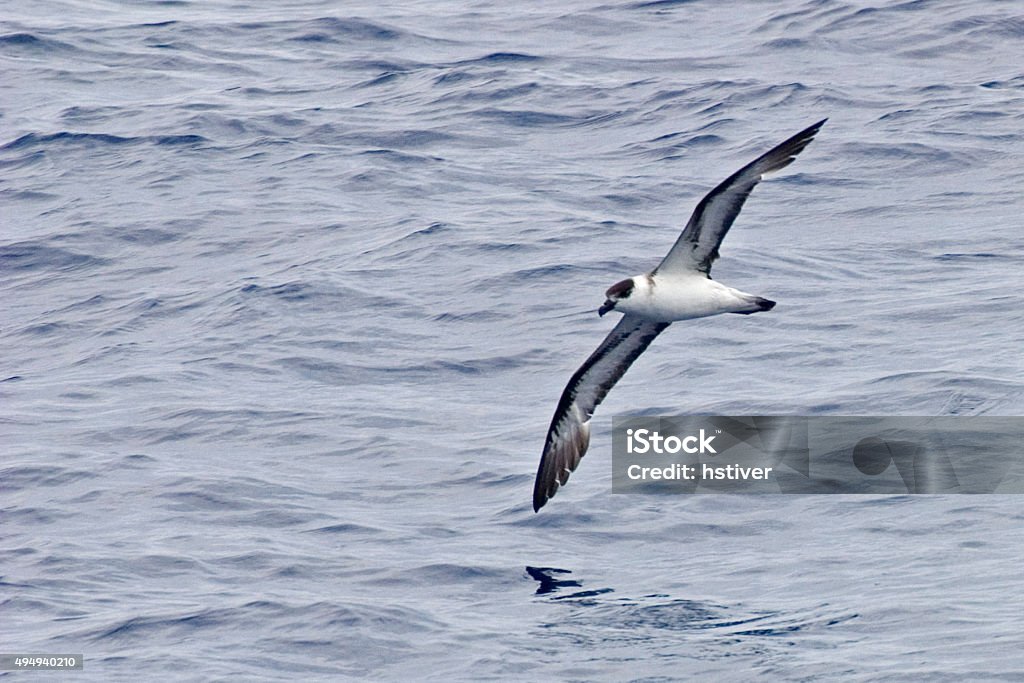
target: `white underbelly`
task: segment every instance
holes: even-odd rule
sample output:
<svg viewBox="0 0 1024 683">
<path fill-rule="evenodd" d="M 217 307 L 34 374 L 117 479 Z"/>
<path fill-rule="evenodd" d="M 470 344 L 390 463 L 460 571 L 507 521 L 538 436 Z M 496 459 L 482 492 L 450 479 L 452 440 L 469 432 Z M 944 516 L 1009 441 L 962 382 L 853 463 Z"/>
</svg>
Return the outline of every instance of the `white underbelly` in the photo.
<svg viewBox="0 0 1024 683">
<path fill-rule="evenodd" d="M 666 322 L 696 318 L 749 309 L 752 296 L 705 278 L 692 277 L 682 280 L 659 282 L 650 290 L 631 302 L 628 312 L 650 319 Z"/>
</svg>

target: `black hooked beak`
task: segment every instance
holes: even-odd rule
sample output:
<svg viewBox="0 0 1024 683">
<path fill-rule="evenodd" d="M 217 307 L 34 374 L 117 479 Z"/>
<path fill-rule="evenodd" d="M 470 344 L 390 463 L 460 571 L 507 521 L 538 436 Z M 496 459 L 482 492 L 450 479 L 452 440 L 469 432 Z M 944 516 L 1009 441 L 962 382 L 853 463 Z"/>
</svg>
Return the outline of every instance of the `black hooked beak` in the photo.
<svg viewBox="0 0 1024 683">
<path fill-rule="evenodd" d="M 611 299 L 607 299 L 604 303 L 598 310 L 599 316 L 603 316 L 607 313 L 615 308 L 616 302 Z"/>
</svg>

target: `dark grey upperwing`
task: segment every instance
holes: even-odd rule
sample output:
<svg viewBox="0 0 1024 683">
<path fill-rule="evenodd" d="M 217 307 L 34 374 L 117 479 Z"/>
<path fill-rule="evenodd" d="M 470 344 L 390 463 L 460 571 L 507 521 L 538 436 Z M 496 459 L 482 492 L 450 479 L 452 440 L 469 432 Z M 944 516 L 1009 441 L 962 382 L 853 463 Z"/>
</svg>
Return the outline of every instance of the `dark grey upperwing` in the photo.
<svg viewBox="0 0 1024 683">
<path fill-rule="evenodd" d="M 625 315 L 617 325 L 570 379 L 562 394 L 549 428 L 536 478 L 533 496 L 533 505 L 535 513 L 553 496 L 559 487 L 567 482 L 570 474 L 578 465 L 589 445 L 589 421 L 595 409 L 635 360 L 670 323 L 648 321 L 634 316 Z"/>
<path fill-rule="evenodd" d="M 697 206 L 680 236 L 654 273 L 674 273 L 697 272 L 708 275 L 713 262 L 719 255 L 719 246 L 736 218 L 749 194 L 765 174 L 788 166 L 809 143 L 827 119 L 823 119 L 783 142 L 730 176 L 704 197 Z"/>
</svg>

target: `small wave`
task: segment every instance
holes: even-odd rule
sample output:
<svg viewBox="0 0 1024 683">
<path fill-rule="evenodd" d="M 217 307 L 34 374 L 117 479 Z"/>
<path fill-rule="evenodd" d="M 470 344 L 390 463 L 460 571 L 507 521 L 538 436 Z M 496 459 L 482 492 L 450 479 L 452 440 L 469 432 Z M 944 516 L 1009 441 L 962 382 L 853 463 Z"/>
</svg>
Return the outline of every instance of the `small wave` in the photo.
<svg viewBox="0 0 1024 683">
<path fill-rule="evenodd" d="M 0 264 L 4 269 L 17 270 L 28 270 L 47 269 L 64 271 L 105 264 L 108 260 L 58 247 L 53 247 L 37 242 L 22 242 L 9 245 L 0 246 Z"/>
<path fill-rule="evenodd" d="M 808 47 L 808 41 L 803 39 L 795 38 L 778 38 L 766 42 L 763 46 L 768 49 L 775 50 L 779 50 L 800 49 Z"/>
<path fill-rule="evenodd" d="M 686 133 L 678 132 L 660 136 L 646 142 L 629 145 L 627 149 L 632 153 L 643 157 L 655 159 L 668 159 L 676 157 L 680 151 L 719 145 L 723 143 L 723 138 L 713 134 L 702 134 L 690 135 Z"/>
<path fill-rule="evenodd" d="M 1017 260 L 1013 255 L 982 252 L 977 253 L 946 253 L 933 257 L 934 260 L 941 261 L 969 261 L 983 259 L 996 259 Z"/>
<path fill-rule="evenodd" d="M 32 191 L 28 190 L 20 191 L 6 190 L 0 190 L 0 196 L 6 201 L 43 202 L 48 202 L 59 198 L 59 195 L 43 192 Z M 5 164 L 0 164 L 0 168 L 4 168 Z"/>
<path fill-rule="evenodd" d="M 66 131 L 52 134 L 44 134 L 28 133 L 4 145 L 0 149 L 19 149 L 25 147 L 37 145 L 43 145 L 53 142 L 81 142 L 94 145 L 105 144 L 113 145 L 128 144 L 137 142 L 138 138 L 124 137 L 110 134 L 88 133 L 74 133 Z"/>
<path fill-rule="evenodd" d="M 494 52 L 478 58 L 463 60 L 454 63 L 454 65 L 493 64 L 528 63 L 534 63 L 544 61 L 545 58 L 539 56 L 522 53 L 508 52 Z"/>
<path fill-rule="evenodd" d="M 630 9 L 666 9 L 689 4 L 696 2 L 698 0 L 647 0 L 626 6 Z"/>
<path fill-rule="evenodd" d="M 441 323 L 455 323 L 468 322 L 479 323 L 494 322 L 507 319 L 506 315 L 494 311 L 486 310 L 479 310 L 463 313 L 457 313 L 447 312 L 436 315 L 431 320 Z"/>
<path fill-rule="evenodd" d="M 563 114 L 531 110 L 510 110 L 491 108 L 485 108 L 472 113 L 478 118 L 504 123 L 511 126 L 528 128 L 577 125 L 589 118 Z"/>
<path fill-rule="evenodd" d="M 118 146 L 145 143 L 164 146 L 193 145 L 208 142 L 203 136 L 191 134 L 179 135 L 144 136 L 123 136 L 101 133 L 77 133 L 66 131 L 49 134 L 28 133 L 0 147 L 3 150 L 21 149 L 26 147 L 48 145 L 52 143 L 68 143 L 94 147 L 106 145 Z"/>
<path fill-rule="evenodd" d="M 312 287 L 305 283 L 293 282 L 278 285 L 266 286 L 255 284 L 243 285 L 239 291 L 243 294 L 248 295 L 279 297 L 288 301 L 302 301 L 311 298 Z"/>
<path fill-rule="evenodd" d="M 353 39 L 371 41 L 393 41 L 404 35 L 401 30 L 389 27 L 382 24 L 359 19 L 344 19 L 336 17 L 322 17 L 303 23 L 300 29 L 301 34 L 288 39 L 292 41 L 317 43 L 326 42 L 349 41 Z"/>
<path fill-rule="evenodd" d="M 354 534 L 359 535 L 364 535 L 379 534 L 381 529 L 352 523 L 340 523 L 332 525 L 306 530 L 306 533 L 329 534 L 350 535 Z"/>
<path fill-rule="evenodd" d="M 430 585 L 462 584 L 469 580 L 488 579 L 492 583 L 505 577 L 507 573 L 503 570 L 465 564 L 443 563 L 425 565 L 407 570 L 401 573 L 406 577 L 414 582 Z"/>
<path fill-rule="evenodd" d="M 78 51 L 72 45 L 50 38 L 43 38 L 27 32 L 19 32 L 0 36 L 0 51 L 7 47 L 9 51 L 27 51 L 42 53 L 64 51 Z"/>
<path fill-rule="evenodd" d="M 4 486 L 9 492 L 24 489 L 34 490 L 43 487 L 51 487 L 62 486 L 83 480 L 95 478 L 96 474 L 89 472 L 56 466 L 46 466 L 26 465 L 6 468 L 0 471 L 0 479 L 4 481 Z M 10 514 L 14 509 L 10 509 L 6 514 Z"/>
<path fill-rule="evenodd" d="M 110 641 L 146 639 L 173 632 L 181 638 L 184 634 L 207 628 L 215 627 L 225 622 L 231 610 L 222 609 L 209 609 L 180 616 L 168 617 L 134 617 L 122 621 L 91 635 L 90 639 L 98 641 Z"/>
<path fill-rule="evenodd" d="M 988 89 L 1024 89 L 1024 76 L 1018 76 L 1005 80 L 998 80 L 988 81 L 981 84 L 981 87 Z"/>
<path fill-rule="evenodd" d="M 372 149 L 358 153 L 362 156 L 367 156 L 405 165 L 410 164 L 431 164 L 441 160 L 439 157 L 411 154 L 388 149 Z"/>
</svg>

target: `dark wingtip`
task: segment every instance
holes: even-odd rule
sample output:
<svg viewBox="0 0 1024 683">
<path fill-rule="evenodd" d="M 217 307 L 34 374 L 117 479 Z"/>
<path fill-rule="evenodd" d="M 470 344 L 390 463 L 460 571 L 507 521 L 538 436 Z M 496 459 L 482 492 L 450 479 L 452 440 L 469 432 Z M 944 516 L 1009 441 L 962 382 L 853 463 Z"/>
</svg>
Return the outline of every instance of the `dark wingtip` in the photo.
<svg viewBox="0 0 1024 683">
<path fill-rule="evenodd" d="M 827 117 L 813 124 L 800 133 L 799 133 L 794 137 L 806 139 L 806 142 L 804 146 L 814 138 L 821 128 L 828 120 Z M 803 147 L 799 149 L 802 151 Z"/>
<path fill-rule="evenodd" d="M 796 135 L 801 137 L 805 136 L 809 137 L 813 137 L 829 119 L 826 117 L 815 123 L 809 126 Z"/>
<path fill-rule="evenodd" d="M 779 146 L 784 147 L 791 144 L 794 148 L 792 152 L 794 156 L 804 149 L 815 136 L 821 128 L 828 120 L 828 118 L 824 118 L 801 131 Z"/>
<path fill-rule="evenodd" d="M 759 166 L 762 173 L 774 172 L 786 167 L 794 161 L 797 155 L 807 147 L 828 119 L 825 118 L 795 134 L 775 147 L 741 170 L 738 174 L 743 172 L 750 168 Z"/>
<path fill-rule="evenodd" d="M 535 481 L 533 493 L 533 509 L 536 514 L 544 506 L 551 497 L 546 489 L 547 488 L 544 482 L 544 466 L 547 453 L 542 455 L 541 461 Z"/>
<path fill-rule="evenodd" d="M 813 124 L 805 130 L 805 133 L 809 143 L 813 139 L 828 120 L 827 116 L 826 118 L 822 119 L 816 123 Z"/>
<path fill-rule="evenodd" d="M 533 498 L 533 509 L 536 514 L 545 505 L 550 498 L 543 489 L 539 480 L 536 483 Z"/>
</svg>

